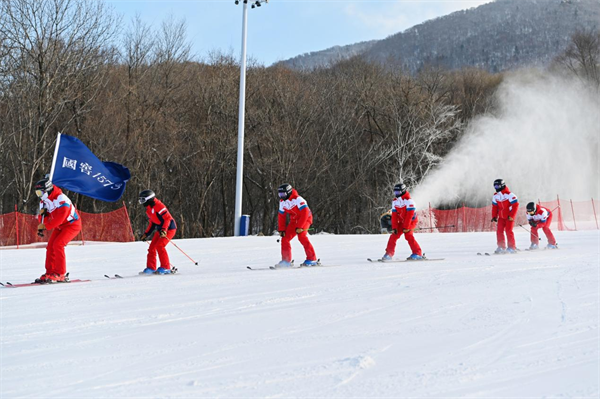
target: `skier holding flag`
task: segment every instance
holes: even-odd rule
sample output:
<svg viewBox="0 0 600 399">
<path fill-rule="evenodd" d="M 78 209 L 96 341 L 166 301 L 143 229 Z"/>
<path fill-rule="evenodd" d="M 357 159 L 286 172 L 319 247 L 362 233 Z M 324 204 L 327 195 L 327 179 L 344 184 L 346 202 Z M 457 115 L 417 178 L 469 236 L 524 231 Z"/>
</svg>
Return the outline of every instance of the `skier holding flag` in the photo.
<svg viewBox="0 0 600 399">
<path fill-rule="evenodd" d="M 71 201 L 62 191 L 59 187 L 53 185 L 47 177 L 35 183 L 35 192 L 40 200 L 40 213 L 38 217 L 39 222 L 38 229 L 38 235 L 43 236 L 44 230 L 53 230 L 46 248 L 46 256 L 45 263 L 46 273 L 39 278 L 34 281 L 43 284 L 50 283 L 68 282 L 66 275 L 66 265 L 65 248 L 70 241 L 75 238 L 82 228 L 81 220 L 74 205 Z"/>
</svg>

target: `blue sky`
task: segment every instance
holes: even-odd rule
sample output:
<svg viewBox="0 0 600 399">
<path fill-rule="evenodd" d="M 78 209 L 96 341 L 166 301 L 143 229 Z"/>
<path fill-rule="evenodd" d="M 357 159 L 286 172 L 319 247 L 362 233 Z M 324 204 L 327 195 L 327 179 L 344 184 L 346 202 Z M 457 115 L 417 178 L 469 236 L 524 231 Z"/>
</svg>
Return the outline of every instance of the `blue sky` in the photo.
<svg viewBox="0 0 600 399">
<path fill-rule="evenodd" d="M 459 10 L 471 8 L 487 3 L 492 0 L 463 0 L 459 1 L 443 0 L 359 0 L 355 1 L 341 0 L 271 0 L 262 7 L 248 10 L 248 56 L 265 65 L 270 65 L 275 62 L 309 52 L 321 50 L 337 45 L 345 45 L 375 39 L 381 39 L 433 18 L 439 17 Z M 212 51 L 218 50 L 239 57 L 241 46 L 242 4 L 236 6 L 233 0 L 104 0 L 121 16 L 125 27 L 137 13 L 143 21 L 156 28 L 171 14 L 176 20 L 185 19 L 187 26 L 188 39 L 192 46 L 192 52 L 199 58 L 204 58 Z"/>
</svg>

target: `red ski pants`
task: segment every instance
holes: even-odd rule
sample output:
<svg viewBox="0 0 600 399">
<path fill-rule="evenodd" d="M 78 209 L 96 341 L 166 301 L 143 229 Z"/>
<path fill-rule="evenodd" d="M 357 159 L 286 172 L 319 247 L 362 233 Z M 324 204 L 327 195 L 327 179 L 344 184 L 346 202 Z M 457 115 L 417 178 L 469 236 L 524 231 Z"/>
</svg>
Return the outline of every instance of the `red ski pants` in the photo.
<svg viewBox="0 0 600 399">
<path fill-rule="evenodd" d="M 54 273 L 62 275 L 66 274 L 66 263 L 65 248 L 70 241 L 76 237 L 81 230 L 81 221 L 77 220 L 67 225 L 55 228 L 52 232 L 46 248 L 46 256 L 45 265 L 46 273 L 50 274 Z"/>
<path fill-rule="evenodd" d="M 556 245 L 556 241 L 554 236 L 550 229 L 550 227 L 552 220 L 552 214 L 547 219 L 546 223 L 541 226 L 531 227 L 531 243 L 538 245 L 539 243 L 539 238 L 538 229 L 542 229 L 545 234 L 549 244 Z"/>
<path fill-rule="evenodd" d="M 497 237 L 497 244 L 499 248 L 506 249 L 506 241 L 507 239 L 509 248 L 516 249 L 516 244 L 514 235 L 513 230 L 515 222 L 503 218 L 499 218 L 497 224 L 497 232 L 496 230 Z M 505 239 L 505 233 L 506 235 L 506 240 Z"/>
<path fill-rule="evenodd" d="M 165 269 L 170 269 L 170 262 L 166 247 L 170 240 L 174 237 L 176 233 L 176 228 L 171 230 L 167 230 L 167 237 L 163 238 L 158 232 L 155 233 L 148 249 L 147 260 L 147 268 L 155 270 L 157 269 L 157 262 L 156 258 L 158 253 L 158 258 L 159 258 L 161 267 Z"/>
<path fill-rule="evenodd" d="M 290 242 L 297 234 L 299 242 L 303 245 L 306 255 L 306 260 L 317 260 L 316 254 L 314 249 L 308 237 L 308 232 L 304 231 L 299 234 L 295 232 L 296 227 L 292 225 L 288 225 L 286 229 L 284 237 L 282 237 L 281 242 L 281 246 L 282 260 L 289 262 L 291 262 L 292 258 L 292 250 Z"/>
<path fill-rule="evenodd" d="M 422 256 L 422 251 L 414 236 L 414 231 L 412 230 L 407 233 L 400 231 L 398 233 L 390 235 L 386 249 L 386 253 L 390 256 L 394 256 L 395 252 L 396 245 L 399 238 L 404 234 L 405 238 L 409 245 L 411 249 L 412 253 L 417 255 Z"/>
</svg>

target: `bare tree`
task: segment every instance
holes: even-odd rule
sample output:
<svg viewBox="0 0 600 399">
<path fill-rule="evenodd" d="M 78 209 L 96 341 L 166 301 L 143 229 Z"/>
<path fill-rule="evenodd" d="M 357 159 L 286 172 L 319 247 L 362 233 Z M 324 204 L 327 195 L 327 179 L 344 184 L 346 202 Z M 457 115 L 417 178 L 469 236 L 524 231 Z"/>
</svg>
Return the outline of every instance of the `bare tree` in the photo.
<svg viewBox="0 0 600 399">
<path fill-rule="evenodd" d="M 49 171 L 50 154 L 55 134 L 71 125 L 78 117 L 90 109 L 92 101 L 102 88 L 106 77 L 106 65 L 113 55 L 111 43 L 116 33 L 117 22 L 103 3 L 84 0 L 3 0 L 0 4 L 0 35 L 3 47 L 10 49 L 2 58 L 5 87 L 5 114 L 9 119 L 5 132 L 10 150 L 8 154 L 9 164 L 14 172 L 13 181 L 9 182 L 17 193 L 19 202 L 26 202 L 30 197 L 32 186 L 36 178 Z"/>
<path fill-rule="evenodd" d="M 565 52 L 561 56 L 557 57 L 556 62 L 564 67 L 572 73 L 582 79 L 595 85 L 596 89 L 600 87 L 600 32 L 592 31 L 577 31 L 571 38 L 571 43 Z"/>
</svg>

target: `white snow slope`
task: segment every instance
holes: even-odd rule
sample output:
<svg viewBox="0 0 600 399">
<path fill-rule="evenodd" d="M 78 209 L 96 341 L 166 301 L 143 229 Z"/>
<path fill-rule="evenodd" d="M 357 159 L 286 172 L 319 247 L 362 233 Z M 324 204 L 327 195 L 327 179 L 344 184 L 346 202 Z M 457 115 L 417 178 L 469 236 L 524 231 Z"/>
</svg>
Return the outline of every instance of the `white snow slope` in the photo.
<svg viewBox="0 0 600 399">
<path fill-rule="evenodd" d="M 279 245 L 274 237 L 255 237 L 176 240 L 177 245 L 201 264 L 196 266 L 173 246 L 168 246 L 172 262 L 181 270 L 179 275 L 106 280 L 104 274 L 136 275 L 145 266 L 146 243 L 68 246 L 67 255 L 71 278 L 88 279 L 92 282 L 18 288 L 1 288 L 1 357 L 0 394 L 1 398 L 113 398 L 286 397 L 297 398 L 408 397 L 423 398 L 474 397 L 485 398 L 598 397 L 600 366 L 599 293 L 600 235 L 599 231 L 555 232 L 561 249 L 500 256 L 479 256 L 475 253 L 495 249 L 494 233 L 420 234 L 416 237 L 429 257 L 446 257 L 440 262 L 371 264 L 365 258 L 383 255 L 387 235 L 318 235 L 311 238 L 321 260 L 332 267 L 292 270 L 247 271 L 246 265 L 265 267 L 279 260 Z M 45 249 L 0 250 L 0 281 L 28 282 L 42 274 Z M 519 247 L 528 247 L 528 233 L 516 230 Z M 399 240 L 397 258 L 409 255 L 407 242 Z M 305 258 L 300 245 L 295 240 L 293 248 L 297 264 Z"/>
</svg>

